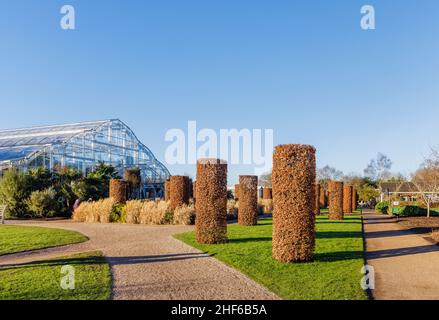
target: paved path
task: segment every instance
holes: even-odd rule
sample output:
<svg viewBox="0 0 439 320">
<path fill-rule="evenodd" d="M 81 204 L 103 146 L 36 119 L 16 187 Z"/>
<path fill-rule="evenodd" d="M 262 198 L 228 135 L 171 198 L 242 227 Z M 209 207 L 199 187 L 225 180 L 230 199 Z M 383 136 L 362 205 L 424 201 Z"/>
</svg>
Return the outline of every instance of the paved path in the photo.
<svg viewBox="0 0 439 320">
<path fill-rule="evenodd" d="M 113 278 L 112 298 L 120 300 L 157 300 L 170 299 L 209 300 L 217 299 L 226 300 L 255 300 L 278 299 L 277 296 L 239 272 L 229 267 L 215 259 L 173 238 L 172 235 L 183 232 L 193 230 L 193 226 L 158 226 L 107 224 L 89 224 L 67 221 L 66 222 L 26 223 L 35 226 L 51 227 L 79 231 L 91 239 L 86 243 L 36 251 L 31 254 L 19 254 L 0 257 L 0 265 L 23 263 L 57 257 L 72 253 L 94 250 L 101 250 L 109 261 Z"/>
<path fill-rule="evenodd" d="M 439 299 L 439 277 L 436 275 L 439 267 L 439 246 L 433 244 L 426 240 L 420 235 L 404 229 L 399 226 L 393 219 L 383 215 L 370 212 L 364 212 L 364 224 L 367 250 L 366 255 L 369 264 L 375 268 L 376 288 L 373 293 L 376 300 L 434 300 Z"/>
</svg>

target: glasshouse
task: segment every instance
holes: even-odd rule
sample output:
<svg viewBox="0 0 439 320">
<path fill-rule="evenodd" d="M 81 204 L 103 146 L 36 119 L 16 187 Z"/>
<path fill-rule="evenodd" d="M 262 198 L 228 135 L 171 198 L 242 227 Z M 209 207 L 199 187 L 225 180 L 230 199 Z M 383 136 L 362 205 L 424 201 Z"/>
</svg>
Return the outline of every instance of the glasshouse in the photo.
<svg viewBox="0 0 439 320">
<path fill-rule="evenodd" d="M 137 167 L 141 169 L 143 194 L 162 192 L 164 183 L 170 174 L 166 167 L 158 161 L 150 150 L 140 142 L 131 129 L 120 120 L 108 120 L 26 128 L 0 131 L 0 171 L 13 167 L 25 170 L 32 168 L 42 167 L 52 170 L 58 166 L 76 168 L 85 175 L 92 170 L 99 163 L 111 164 L 117 168 L 122 176 L 124 169 Z"/>
</svg>

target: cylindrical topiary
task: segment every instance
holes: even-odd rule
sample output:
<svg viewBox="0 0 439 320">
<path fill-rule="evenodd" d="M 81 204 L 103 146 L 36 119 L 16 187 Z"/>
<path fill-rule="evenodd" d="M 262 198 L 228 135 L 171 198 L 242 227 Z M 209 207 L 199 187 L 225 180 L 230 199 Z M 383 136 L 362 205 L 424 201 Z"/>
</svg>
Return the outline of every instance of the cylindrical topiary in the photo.
<svg viewBox="0 0 439 320">
<path fill-rule="evenodd" d="M 318 215 L 320 214 L 320 185 L 319 183 L 315 183 L 315 210 L 315 214 Z"/>
<path fill-rule="evenodd" d="M 193 180 L 189 178 L 188 185 L 187 184 L 188 189 L 187 191 L 189 199 L 193 198 Z"/>
<path fill-rule="evenodd" d="M 193 181 L 192 188 L 193 191 L 192 191 L 194 202 L 196 199 L 196 181 Z"/>
<path fill-rule="evenodd" d="M 112 179 L 110 180 L 109 189 L 109 197 L 113 199 L 114 200 L 116 204 L 122 204 L 126 203 L 127 199 L 127 183 L 125 180 L 119 179 Z"/>
<path fill-rule="evenodd" d="M 189 203 L 189 196 L 188 192 L 189 184 L 189 177 L 185 176 L 172 176 L 170 180 L 170 200 L 171 208 L 174 209 L 181 206 Z"/>
<path fill-rule="evenodd" d="M 235 184 L 234 197 L 235 201 L 239 201 L 239 184 Z"/>
<path fill-rule="evenodd" d="M 196 213 L 196 238 L 198 243 L 205 244 L 215 244 L 227 242 L 227 163 L 218 159 L 200 159 L 197 163 L 197 190 Z"/>
<path fill-rule="evenodd" d="M 329 184 L 329 219 L 332 220 L 343 220 L 344 217 L 343 212 L 343 182 L 335 181 L 330 181 Z"/>
<path fill-rule="evenodd" d="M 352 191 L 353 187 L 352 186 L 344 185 L 343 192 L 343 212 L 346 214 L 352 213 Z"/>
<path fill-rule="evenodd" d="M 165 182 L 165 201 L 170 201 L 170 178 L 168 178 Z"/>
<path fill-rule="evenodd" d="M 239 199 L 238 222 L 241 225 L 248 226 L 252 226 L 257 224 L 258 211 L 258 201 L 257 192 L 258 176 L 239 176 Z"/>
<path fill-rule="evenodd" d="M 306 145 L 281 145 L 276 147 L 273 157 L 273 169 L 272 176 L 274 209 L 273 214 L 273 258 L 282 262 L 305 262 L 313 259 L 315 244 L 315 216 L 314 212 L 315 202 L 315 190 L 316 170 L 315 147 Z"/>
<path fill-rule="evenodd" d="M 354 212 L 357 208 L 357 191 L 353 186 L 352 195 L 352 209 Z"/>
<path fill-rule="evenodd" d="M 272 195 L 272 188 L 266 187 L 264 187 L 263 190 L 263 199 L 268 200 L 272 199 L 273 198 Z"/>
<path fill-rule="evenodd" d="M 321 186 L 320 185 L 319 197 L 319 201 L 320 209 L 326 208 L 327 207 L 326 196 L 326 190 Z"/>
</svg>

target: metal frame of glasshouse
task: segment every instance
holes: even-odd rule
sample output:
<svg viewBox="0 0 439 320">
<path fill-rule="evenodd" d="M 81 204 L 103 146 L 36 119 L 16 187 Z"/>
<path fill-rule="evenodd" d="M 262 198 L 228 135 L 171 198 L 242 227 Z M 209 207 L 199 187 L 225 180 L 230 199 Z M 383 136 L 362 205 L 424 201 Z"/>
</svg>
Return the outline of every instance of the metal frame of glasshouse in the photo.
<svg viewBox="0 0 439 320">
<path fill-rule="evenodd" d="M 170 175 L 169 171 L 137 137 L 130 128 L 118 119 L 108 120 L 26 128 L 0 131 L 0 171 L 13 167 L 23 170 L 33 168 L 42 167 L 52 170 L 58 166 L 75 168 L 85 175 L 101 162 L 115 166 L 121 175 L 126 168 L 140 168 L 142 179 L 142 191 L 143 197 L 153 197 L 160 196 L 163 192 L 163 184 Z"/>
</svg>

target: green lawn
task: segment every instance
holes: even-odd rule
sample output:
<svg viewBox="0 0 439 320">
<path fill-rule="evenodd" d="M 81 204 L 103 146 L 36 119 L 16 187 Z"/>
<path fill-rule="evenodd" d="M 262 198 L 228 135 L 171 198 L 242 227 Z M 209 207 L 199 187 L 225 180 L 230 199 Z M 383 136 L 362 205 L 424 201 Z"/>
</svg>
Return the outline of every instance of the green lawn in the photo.
<svg viewBox="0 0 439 320">
<path fill-rule="evenodd" d="M 0 266 L 0 300 L 105 300 L 110 298 L 111 286 L 111 279 L 109 267 L 105 259 L 100 252 L 89 252 L 67 257 L 15 266 Z M 75 290 L 65 290 L 61 288 L 61 278 L 66 275 L 61 273 L 61 268 L 66 265 L 74 267 L 75 273 Z"/>
<path fill-rule="evenodd" d="M 78 232 L 58 229 L 24 226 L 0 225 L 0 256 L 2 255 L 26 251 L 46 248 L 70 244 L 83 242 L 88 240 L 88 238 Z"/>
<path fill-rule="evenodd" d="M 229 243 L 221 245 L 201 245 L 196 243 L 193 231 L 175 236 L 184 242 L 212 255 L 216 258 L 237 269 L 268 288 L 284 299 L 307 300 L 366 300 L 367 296 L 360 286 L 360 281 L 362 277 L 361 270 L 363 263 L 363 247 L 361 219 L 359 215 L 346 216 L 345 221 L 339 222 L 329 221 L 327 216 L 319 216 L 316 223 L 317 235 L 315 261 L 310 263 L 294 263 L 284 264 L 273 260 L 271 256 L 272 219 L 266 219 L 259 221 L 259 225 L 254 227 L 245 227 L 237 225 L 228 225 Z"/>
</svg>

